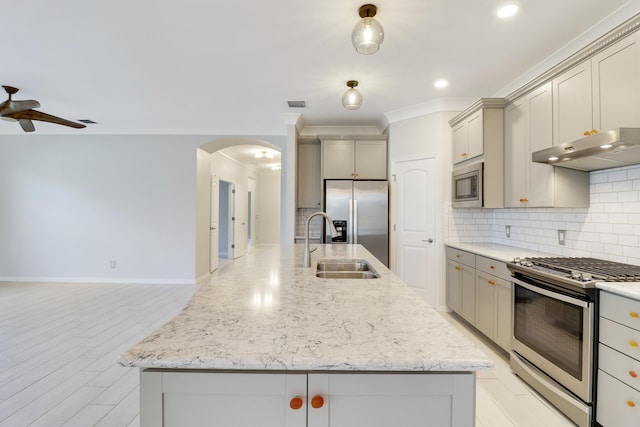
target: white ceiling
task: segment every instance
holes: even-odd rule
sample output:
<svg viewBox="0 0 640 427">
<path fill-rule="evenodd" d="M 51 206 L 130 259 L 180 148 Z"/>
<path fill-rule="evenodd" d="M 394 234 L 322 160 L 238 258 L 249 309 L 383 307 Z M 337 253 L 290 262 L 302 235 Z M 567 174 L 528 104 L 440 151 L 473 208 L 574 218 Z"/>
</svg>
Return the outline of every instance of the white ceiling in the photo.
<svg viewBox="0 0 640 427">
<path fill-rule="evenodd" d="M 21 88 L 15 99 L 37 99 L 42 111 L 72 120 L 91 119 L 99 123 L 82 130 L 36 122 L 36 133 L 178 133 L 224 135 L 285 135 L 285 114 L 301 113 L 306 126 L 340 125 L 383 126 L 389 113 L 443 98 L 474 98 L 494 96 L 525 73 L 617 10 L 615 17 L 640 10 L 640 0 L 520 0 L 521 13 L 505 21 L 495 17 L 495 9 L 504 1 L 482 0 L 376 0 L 378 18 L 385 30 L 385 41 L 377 55 L 358 55 L 350 44 L 350 32 L 358 20 L 357 10 L 365 1 L 345 0 L 244 0 L 121 0 L 99 1 L 75 0 L 27 0 L 4 2 L 2 9 L 4 42 L 0 70 L 0 83 Z M 340 104 L 349 79 L 359 80 L 364 100 L 361 110 L 347 111 Z M 18 124 L 0 121 L 0 134 L 22 133 Z M 451 86 L 441 91 L 433 87 L 434 80 L 447 77 Z M 305 100 L 308 108 L 289 109 L 286 100 Z"/>
</svg>

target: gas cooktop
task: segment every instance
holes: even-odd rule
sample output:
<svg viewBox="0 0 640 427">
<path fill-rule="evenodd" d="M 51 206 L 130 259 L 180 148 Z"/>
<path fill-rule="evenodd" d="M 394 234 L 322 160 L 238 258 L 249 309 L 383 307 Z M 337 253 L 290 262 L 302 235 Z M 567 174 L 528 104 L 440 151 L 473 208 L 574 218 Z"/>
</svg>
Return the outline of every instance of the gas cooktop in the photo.
<svg viewBox="0 0 640 427">
<path fill-rule="evenodd" d="M 513 262 L 507 263 L 507 267 L 514 273 L 541 279 L 550 280 L 554 283 L 563 284 L 585 288 L 594 288 L 596 282 L 640 282 L 640 266 L 637 266 L 592 258 L 556 257 L 534 257 L 530 258 L 515 258 Z"/>
</svg>

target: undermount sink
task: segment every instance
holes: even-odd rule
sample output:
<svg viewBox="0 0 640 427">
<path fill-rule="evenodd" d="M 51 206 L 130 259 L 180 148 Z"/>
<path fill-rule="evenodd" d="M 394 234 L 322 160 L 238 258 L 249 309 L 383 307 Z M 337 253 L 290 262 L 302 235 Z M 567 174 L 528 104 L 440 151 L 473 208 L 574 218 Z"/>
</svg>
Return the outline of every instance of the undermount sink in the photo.
<svg viewBox="0 0 640 427">
<path fill-rule="evenodd" d="M 373 279 L 381 277 L 373 268 L 368 261 L 361 259 L 326 259 L 324 260 L 319 260 L 317 266 L 316 276 L 320 278 L 329 279 Z"/>
</svg>

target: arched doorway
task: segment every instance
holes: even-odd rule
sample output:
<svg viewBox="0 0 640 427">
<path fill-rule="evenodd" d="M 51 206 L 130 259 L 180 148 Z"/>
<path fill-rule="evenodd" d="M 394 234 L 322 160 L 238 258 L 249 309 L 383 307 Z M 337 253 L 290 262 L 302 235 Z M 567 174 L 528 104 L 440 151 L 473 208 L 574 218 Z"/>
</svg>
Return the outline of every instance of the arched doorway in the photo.
<svg viewBox="0 0 640 427">
<path fill-rule="evenodd" d="M 210 272 L 215 270 L 219 264 L 218 254 L 226 260 L 243 256 L 251 246 L 262 243 L 278 243 L 280 232 L 280 212 L 281 182 L 280 169 L 274 166 L 280 165 L 280 147 L 260 139 L 247 137 L 219 138 L 198 148 L 197 172 L 198 189 L 197 194 L 196 267 L 198 280 L 204 280 Z M 267 152 L 273 158 L 259 158 L 255 155 Z M 227 192 L 221 205 L 221 191 L 224 185 Z M 226 242 L 219 242 L 223 236 Z M 226 209 L 221 215 L 220 209 Z"/>
</svg>

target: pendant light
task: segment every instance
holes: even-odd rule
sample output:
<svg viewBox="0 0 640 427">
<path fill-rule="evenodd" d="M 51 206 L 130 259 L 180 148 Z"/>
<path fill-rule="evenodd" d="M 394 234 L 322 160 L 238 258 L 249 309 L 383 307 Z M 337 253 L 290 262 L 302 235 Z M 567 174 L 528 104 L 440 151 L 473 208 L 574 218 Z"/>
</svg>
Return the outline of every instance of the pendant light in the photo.
<svg viewBox="0 0 640 427">
<path fill-rule="evenodd" d="M 359 8 L 359 16 L 362 18 L 354 28 L 351 37 L 352 43 L 358 53 L 366 55 L 372 54 L 378 51 L 384 39 L 384 32 L 382 27 L 378 21 L 373 18 L 376 14 L 377 10 L 377 6 L 370 4 L 365 4 Z"/>
<path fill-rule="evenodd" d="M 344 94 L 342 98 L 342 103 L 344 107 L 349 110 L 355 110 L 359 109 L 362 103 L 362 96 L 359 91 L 354 88 L 358 86 L 358 81 L 350 80 L 346 84 L 349 88 Z"/>
</svg>

